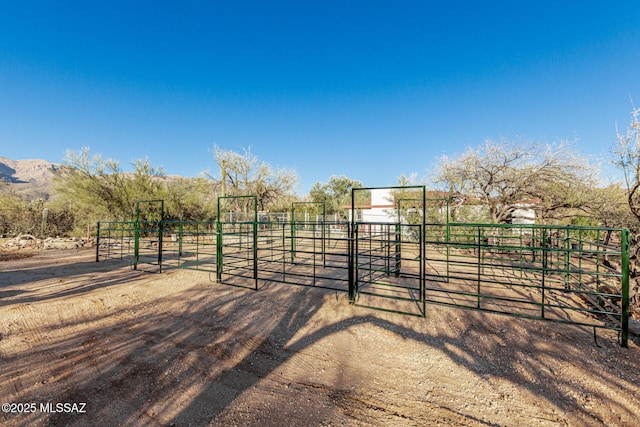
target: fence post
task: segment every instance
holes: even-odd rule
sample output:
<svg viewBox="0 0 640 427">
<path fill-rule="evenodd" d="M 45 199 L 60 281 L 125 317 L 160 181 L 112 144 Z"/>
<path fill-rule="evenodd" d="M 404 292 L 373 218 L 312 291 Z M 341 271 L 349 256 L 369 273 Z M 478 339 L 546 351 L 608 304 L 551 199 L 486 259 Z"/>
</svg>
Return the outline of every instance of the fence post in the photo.
<svg viewBox="0 0 640 427">
<path fill-rule="evenodd" d="M 216 279 L 219 284 L 222 280 L 222 264 L 223 260 L 222 245 L 223 241 L 222 236 L 222 225 L 219 215 L 216 224 Z"/>
<path fill-rule="evenodd" d="M 349 288 L 349 301 L 351 304 L 355 303 L 356 296 L 355 261 L 355 238 L 356 240 L 355 224 L 351 223 L 348 223 L 348 266 Z"/>
<path fill-rule="evenodd" d="M 395 228 L 395 277 L 399 277 L 401 268 L 402 250 L 401 235 L 402 229 L 400 224 L 397 224 Z"/>
<path fill-rule="evenodd" d="M 482 263 L 482 229 L 478 226 L 478 236 L 477 240 L 478 242 L 477 265 L 477 308 L 480 309 L 481 307 L 481 285 Z"/>
<path fill-rule="evenodd" d="M 253 240 L 252 250 L 253 254 L 253 274 L 255 282 L 255 290 L 258 290 L 258 248 L 257 244 L 258 236 L 258 225 L 257 204 L 254 199 L 254 217 L 252 226 Z"/>
<path fill-rule="evenodd" d="M 181 257 L 182 257 L 182 247 L 183 227 L 183 222 L 181 219 L 178 224 L 179 225 L 178 240 L 178 247 L 179 245 L 178 252 L 178 256 Z"/>
<path fill-rule="evenodd" d="M 547 274 L 548 261 L 547 256 L 548 256 L 547 245 L 547 229 L 546 227 L 542 229 L 542 239 L 541 243 L 542 253 L 542 276 L 541 281 L 542 291 L 541 318 L 544 319 L 545 317 L 545 297 L 546 299 L 545 292 L 545 278 Z"/>
<path fill-rule="evenodd" d="M 421 292 L 422 304 L 422 317 L 426 317 L 426 279 L 425 274 L 426 252 L 425 244 L 424 240 L 424 219 L 422 224 L 419 225 L 419 250 L 418 248 L 419 256 L 419 276 Z"/>
<path fill-rule="evenodd" d="M 630 256 L 630 242 L 629 229 L 624 228 L 621 233 L 621 251 L 622 273 L 622 294 L 621 309 L 622 313 L 621 320 L 621 331 L 622 329 L 621 343 L 622 347 L 628 348 L 629 318 L 629 296 Z"/>
<path fill-rule="evenodd" d="M 296 242 L 295 223 L 295 218 L 294 214 L 292 214 L 290 222 L 290 231 L 291 241 L 290 245 L 291 249 L 291 263 L 292 265 L 295 261 Z"/>
<path fill-rule="evenodd" d="M 139 257 L 139 246 L 140 230 L 139 209 L 136 209 L 136 218 L 134 226 L 134 270 L 137 270 L 137 266 Z"/>
<path fill-rule="evenodd" d="M 162 265 L 163 245 L 164 223 L 164 219 L 161 219 L 158 226 L 159 230 L 158 231 L 159 236 L 158 239 L 158 259 L 159 271 L 161 274 L 162 270 Z"/>
<path fill-rule="evenodd" d="M 100 221 L 97 222 L 96 237 L 96 262 L 99 262 L 99 247 L 100 241 L 99 243 L 100 233 Z"/>
</svg>

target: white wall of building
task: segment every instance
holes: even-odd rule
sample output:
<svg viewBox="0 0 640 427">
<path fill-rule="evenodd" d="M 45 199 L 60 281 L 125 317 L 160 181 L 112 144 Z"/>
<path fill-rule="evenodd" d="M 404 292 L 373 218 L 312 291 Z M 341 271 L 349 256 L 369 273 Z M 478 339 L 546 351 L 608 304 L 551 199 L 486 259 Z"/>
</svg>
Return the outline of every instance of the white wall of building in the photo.
<svg viewBox="0 0 640 427">
<path fill-rule="evenodd" d="M 371 202 L 370 206 L 358 210 L 362 215 L 356 219 L 363 222 L 382 223 L 396 223 L 398 214 L 393 202 L 393 197 L 390 189 L 382 188 L 371 190 Z M 349 219 L 351 219 L 351 210 L 349 213 Z"/>
</svg>

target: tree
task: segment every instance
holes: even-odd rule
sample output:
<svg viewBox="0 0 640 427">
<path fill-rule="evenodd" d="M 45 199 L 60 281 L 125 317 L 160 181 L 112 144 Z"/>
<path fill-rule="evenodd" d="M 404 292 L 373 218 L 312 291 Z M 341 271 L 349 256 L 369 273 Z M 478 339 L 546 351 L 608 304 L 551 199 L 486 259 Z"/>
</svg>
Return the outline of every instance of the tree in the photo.
<svg viewBox="0 0 640 427">
<path fill-rule="evenodd" d="M 387 210 L 387 215 L 398 215 L 398 220 L 412 224 L 421 224 L 424 220 L 422 215 L 424 210 L 425 212 L 429 208 L 423 205 L 423 191 L 419 188 L 413 188 L 419 186 L 415 173 L 408 176 L 401 174 L 397 179 L 397 186 L 401 188 L 394 189 L 390 192 L 390 196 L 388 202 L 395 207 L 391 210 Z M 433 213 L 431 210 L 429 214 Z M 427 216 L 432 217 L 432 215 Z"/>
<path fill-rule="evenodd" d="M 48 202 L 41 198 L 29 200 L 24 196 L 15 193 L 6 183 L 0 182 L 0 236 L 6 235 L 13 236 L 21 234 L 29 234 L 43 237 L 48 236 L 57 236 L 66 235 L 73 231 L 74 215 L 66 206 L 59 206 L 52 202 Z"/>
<path fill-rule="evenodd" d="M 348 218 L 346 214 L 347 210 L 346 206 L 351 206 L 351 190 L 354 188 L 362 188 L 362 182 L 351 179 L 343 175 L 339 176 L 331 176 L 328 182 L 324 184 L 317 182 L 311 188 L 309 194 L 312 202 L 325 204 L 326 214 L 338 214 L 344 218 Z M 361 197 L 366 197 L 366 194 L 362 194 Z M 367 193 L 363 191 L 355 193 Z"/>
<path fill-rule="evenodd" d="M 552 144 L 496 142 L 488 140 L 480 148 L 469 149 L 457 158 L 441 157 L 433 179 L 435 186 L 449 192 L 450 200 L 458 202 L 452 204 L 452 211 L 458 206 L 479 201 L 488 209 L 492 222 L 499 223 L 507 222 L 515 209 L 523 204 L 531 204 L 542 219 L 559 218 L 571 215 L 575 210 L 581 210 L 590 204 L 592 194 L 589 190 L 597 185 L 597 170 L 587 159 L 576 154 L 572 147 L 565 144 L 551 145 Z"/>
<path fill-rule="evenodd" d="M 67 150 L 64 165 L 59 171 L 55 179 L 55 186 L 63 204 L 71 207 L 74 212 L 78 213 L 77 217 L 83 219 L 84 224 L 76 224 L 81 226 L 101 220 L 130 219 L 135 217 L 136 201 L 142 199 L 163 199 L 164 174 L 161 168 L 156 169 L 150 165 L 148 159 L 138 160 L 131 165 L 135 168 L 133 173 L 125 173 L 120 169 L 119 162 L 112 159 L 104 160 L 100 154 L 90 156 L 89 148 L 85 147 L 78 152 Z"/>
<path fill-rule="evenodd" d="M 209 181 L 205 178 L 186 178 L 180 177 L 166 180 L 166 186 L 163 191 L 163 198 L 165 201 L 165 217 L 168 218 L 182 220 L 205 220 L 214 218 L 216 198 L 218 194 L 211 186 Z"/>
<path fill-rule="evenodd" d="M 292 199 L 293 193 L 298 180 L 297 174 L 294 170 L 282 168 L 275 169 L 269 164 L 260 160 L 247 149 L 240 153 L 229 150 L 223 150 L 216 145 L 213 149 L 214 159 L 220 169 L 222 193 L 228 196 L 236 196 L 253 195 L 257 196 L 258 210 L 264 211 L 273 206 L 281 206 Z M 250 206 L 237 199 L 234 203 L 235 208 L 244 211 Z"/>
<path fill-rule="evenodd" d="M 629 208 L 628 201 L 628 190 L 620 183 L 613 183 L 605 187 L 597 187 L 592 189 L 592 201 L 583 211 L 585 216 L 591 220 L 588 225 L 594 225 L 603 227 L 620 228 L 618 227 L 634 228 L 637 221 Z M 572 224 L 580 225 L 578 222 L 571 221 Z"/>
<path fill-rule="evenodd" d="M 631 113 L 631 117 L 629 126 L 624 134 L 616 129 L 618 143 L 617 147 L 614 151 L 615 158 L 613 162 L 617 167 L 623 171 L 628 191 L 628 205 L 632 213 L 638 221 L 640 218 L 640 108 L 634 108 Z"/>
</svg>

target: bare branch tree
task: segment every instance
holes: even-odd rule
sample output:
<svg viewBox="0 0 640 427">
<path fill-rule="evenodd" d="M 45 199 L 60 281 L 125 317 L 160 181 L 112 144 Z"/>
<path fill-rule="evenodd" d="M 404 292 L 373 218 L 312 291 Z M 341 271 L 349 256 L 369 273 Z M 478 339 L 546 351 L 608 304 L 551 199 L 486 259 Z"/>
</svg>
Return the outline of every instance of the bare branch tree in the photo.
<svg viewBox="0 0 640 427">
<path fill-rule="evenodd" d="M 451 199 L 458 201 L 457 205 L 478 201 L 487 207 L 492 221 L 498 223 L 507 222 L 515 209 L 522 203 L 533 204 L 540 217 L 547 219 L 560 217 L 575 209 L 581 209 L 589 203 L 590 195 L 589 188 L 593 188 L 597 183 L 597 170 L 586 158 L 580 157 L 568 144 L 543 144 L 527 142 L 520 143 L 506 142 L 495 142 L 487 140 L 481 147 L 467 150 L 457 158 L 442 157 L 439 161 L 438 168 L 432 179 L 436 187 L 449 192 Z"/>
<path fill-rule="evenodd" d="M 256 156 L 251 153 L 250 148 L 243 150 L 243 153 L 238 153 L 231 150 L 223 150 L 216 145 L 213 149 L 214 158 L 220 170 L 222 187 L 225 195 L 232 196 L 253 195 L 257 196 L 258 210 L 266 210 L 273 206 L 291 198 L 298 180 L 297 174 L 294 170 L 282 168 L 275 169 L 269 164 L 259 160 Z M 247 203 L 237 200 L 234 203 L 236 209 L 246 211 L 249 207 Z"/>
<path fill-rule="evenodd" d="M 612 161 L 617 167 L 623 171 L 628 191 L 628 203 L 632 213 L 640 221 L 640 108 L 634 108 L 631 113 L 631 117 L 629 126 L 624 134 L 619 131 L 616 125 L 616 130 L 618 143 L 617 148 L 613 151 L 616 158 Z"/>
</svg>

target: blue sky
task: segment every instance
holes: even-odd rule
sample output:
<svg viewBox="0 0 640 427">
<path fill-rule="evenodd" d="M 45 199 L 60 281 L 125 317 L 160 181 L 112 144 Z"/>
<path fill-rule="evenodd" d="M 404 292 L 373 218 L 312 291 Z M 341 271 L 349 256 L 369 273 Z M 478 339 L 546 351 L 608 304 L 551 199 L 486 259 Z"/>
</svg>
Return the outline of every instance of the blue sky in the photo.
<svg viewBox="0 0 640 427">
<path fill-rule="evenodd" d="M 616 122 L 624 129 L 628 123 L 632 97 L 640 106 L 640 2 L 636 1 L 297 1 L 76 1 L 38 2 L 0 0 L 0 156 L 16 159 L 41 158 L 60 164 L 66 150 L 90 146 L 91 152 L 119 160 L 126 170 L 131 161 L 148 156 L 153 166 L 163 166 L 166 173 L 197 177 L 203 170 L 218 175 L 210 150 L 214 146 L 239 151 L 249 147 L 258 158 L 275 166 L 295 169 L 300 177 L 299 194 L 304 194 L 317 181 L 326 182 L 331 175 L 344 174 L 369 186 L 395 185 L 398 175 L 416 173 L 421 178 L 442 153 L 453 156 L 490 138 L 496 140 L 575 141 L 581 153 L 610 161 Z"/>
</svg>

